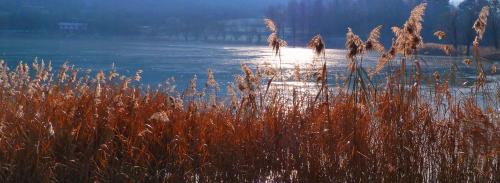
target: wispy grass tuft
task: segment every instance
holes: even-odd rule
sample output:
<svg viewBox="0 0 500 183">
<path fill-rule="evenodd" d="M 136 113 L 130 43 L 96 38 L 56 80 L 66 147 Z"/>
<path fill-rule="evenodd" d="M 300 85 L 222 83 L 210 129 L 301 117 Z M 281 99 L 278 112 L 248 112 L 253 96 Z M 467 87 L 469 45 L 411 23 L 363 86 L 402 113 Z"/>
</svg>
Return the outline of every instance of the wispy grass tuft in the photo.
<svg viewBox="0 0 500 183">
<path fill-rule="evenodd" d="M 154 89 L 140 87 L 142 70 L 130 77 L 118 74 L 113 67 L 107 75 L 101 70 L 92 78 L 90 70 L 78 75 L 79 70 L 66 64 L 58 71 L 53 71 L 51 65 L 36 60 L 30 65 L 21 62 L 11 70 L 4 61 L 0 62 L 0 182 L 308 182 L 460 182 L 466 180 L 478 182 L 500 182 L 500 136 L 500 89 L 498 84 L 485 91 L 484 100 L 478 99 L 476 90 L 458 95 L 448 83 L 448 77 L 438 72 L 430 76 L 423 76 L 418 70 L 406 80 L 399 77 L 405 73 L 388 71 L 385 84 L 368 85 L 369 80 L 362 64 L 363 55 L 370 51 L 384 52 L 383 46 L 379 42 L 381 25 L 374 29 L 365 43 L 349 29 L 346 35 L 347 61 L 354 65 L 349 70 L 353 78 L 347 90 L 328 90 L 325 45 L 320 36 L 313 37 L 309 45 L 318 55 L 323 54 L 323 66 L 318 86 L 324 95 L 323 102 L 318 102 L 316 95 L 293 89 L 288 96 L 272 85 L 277 74 L 274 67 L 259 67 L 255 69 L 242 64 L 242 72 L 226 89 L 227 94 L 221 94 L 213 70 L 207 70 L 207 83 L 198 86 L 196 75 L 184 91 L 177 91 L 170 86 Z M 382 68 L 400 53 L 406 58 L 416 54 L 416 49 L 423 41 L 419 35 L 425 3 L 416 8 L 403 28 L 395 28 L 396 37 L 390 50 L 382 55 L 374 74 L 381 74 Z M 423 77 L 435 80 L 425 88 L 417 87 Z M 273 35 L 277 29 L 272 21 L 265 22 Z M 298 66 L 295 73 L 297 80 L 301 80 L 301 70 Z M 276 34 L 271 42 L 279 40 Z M 415 83 L 405 86 L 404 81 Z M 415 67 L 420 67 L 417 61 Z"/>
</svg>

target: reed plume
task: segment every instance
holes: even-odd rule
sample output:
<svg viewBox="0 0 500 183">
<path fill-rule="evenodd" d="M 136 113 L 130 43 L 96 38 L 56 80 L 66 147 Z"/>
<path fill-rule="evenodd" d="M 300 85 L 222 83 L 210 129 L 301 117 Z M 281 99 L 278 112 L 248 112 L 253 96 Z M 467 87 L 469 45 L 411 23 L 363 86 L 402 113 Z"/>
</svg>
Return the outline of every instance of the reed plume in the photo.
<svg viewBox="0 0 500 183">
<path fill-rule="evenodd" d="M 277 72 L 272 67 L 253 70 L 250 66 L 242 65 L 242 73 L 227 85 L 227 94 L 220 98 L 202 95 L 203 91 L 198 91 L 196 74 L 184 92 L 161 90 L 154 92 L 142 87 L 139 71 L 130 77 L 122 76 L 119 81 L 114 70 L 105 77 L 103 71 L 92 72 L 88 70 L 81 76 L 74 74 L 71 79 L 61 79 L 67 71 L 76 69 L 63 66 L 62 71 L 52 71 L 51 64 L 34 62 L 31 70 L 25 62 L 10 70 L 5 62 L 0 60 L 0 182 L 460 182 L 467 179 L 476 182 L 499 182 L 500 117 L 497 102 L 500 98 L 499 85 L 488 85 L 484 97 L 476 97 L 476 93 L 450 87 L 447 73 L 429 72 L 429 87 L 410 87 L 411 91 L 404 93 L 393 90 L 399 83 L 398 74 L 389 75 L 385 83 L 375 83 L 374 90 L 356 90 L 352 93 L 334 90 L 328 91 L 332 99 L 325 103 L 317 102 L 308 90 L 293 90 L 290 95 L 279 96 L 279 91 L 271 89 L 269 97 L 265 97 L 269 89 L 261 90 L 264 75 L 275 77 Z M 346 42 L 351 63 L 362 63 L 363 55 L 371 48 L 349 29 Z M 398 54 L 397 46 L 394 41 L 390 49 L 380 57 L 381 68 Z M 361 68 L 356 64 L 356 78 L 351 86 L 364 88 Z M 212 70 L 208 70 L 206 87 L 212 89 L 218 86 Z M 317 76 L 322 81 L 326 81 L 326 63 Z M 412 37 L 405 29 L 395 28 L 396 32 Z M 294 71 L 298 81 L 302 70 L 297 66 Z M 496 73 L 496 65 L 492 65 L 491 71 Z M 479 73 L 479 78 L 485 78 L 484 73 Z M 319 44 L 313 44 L 316 53 Z M 133 86 L 127 84 L 135 79 Z M 484 101 L 488 102 L 485 107 L 481 106 Z"/>
<path fill-rule="evenodd" d="M 426 3 L 422 3 L 416 7 L 412 10 L 409 19 L 405 23 L 402 28 L 397 27 L 393 27 L 392 29 L 395 35 L 394 47 L 396 48 L 397 52 L 402 54 L 408 56 L 414 53 L 417 49 L 423 45 L 423 40 L 421 36 L 423 17 L 426 7 Z"/>
<path fill-rule="evenodd" d="M 227 97 L 229 98 L 230 103 L 232 107 L 237 107 L 238 105 L 238 100 L 236 92 L 233 87 L 234 86 L 230 84 L 228 85 L 227 85 L 226 89 L 227 93 Z"/>
<path fill-rule="evenodd" d="M 116 67 L 114 62 L 112 65 L 112 67 L 108 75 L 109 82 L 110 81 L 114 80 L 112 79 L 118 77 L 119 77 L 119 75 L 116 71 Z M 74 74 L 72 78 L 74 78 L 75 81 L 76 79 L 76 74 Z"/>
<path fill-rule="evenodd" d="M 264 19 L 264 21 L 266 25 L 266 26 L 270 32 L 271 31 L 272 33 L 276 33 L 277 32 L 277 28 L 274 22 L 275 21 L 273 21 L 270 19 L 266 19 L 268 18 Z"/>
<path fill-rule="evenodd" d="M 184 92 L 184 94 L 182 94 L 186 97 L 194 97 L 197 93 L 197 77 L 195 74 L 192 79 L 189 81 L 189 85 L 188 86 Z"/>
<path fill-rule="evenodd" d="M 451 53 L 453 48 L 448 45 L 441 45 L 440 47 L 443 52 L 447 55 L 451 55 Z"/>
<path fill-rule="evenodd" d="M 315 36 L 309 41 L 308 46 L 309 48 L 313 49 L 314 53 L 319 56 L 319 55 L 324 54 L 325 54 L 325 47 L 326 47 L 324 42 L 321 36 L 319 34 Z"/>
<path fill-rule="evenodd" d="M 214 74 L 212 70 L 213 69 L 208 69 L 207 72 L 207 79 L 206 86 L 209 87 L 213 87 L 217 88 L 219 87 L 217 81 L 215 79 Z"/>
<path fill-rule="evenodd" d="M 366 51 L 370 51 L 373 50 L 378 52 L 383 53 L 385 49 L 383 45 L 381 44 L 379 40 L 380 38 L 380 32 L 382 28 L 382 25 L 378 25 L 380 26 L 375 27 L 370 33 L 368 38 L 364 44 L 365 44 L 365 47 Z"/>
<path fill-rule="evenodd" d="M 293 77 L 295 81 L 300 81 L 301 79 L 301 70 L 300 65 L 297 64 L 294 66 Z"/>
<path fill-rule="evenodd" d="M 121 89 L 116 85 L 117 79 L 109 81 L 102 72 L 97 72 L 94 82 L 101 84 L 89 86 L 84 82 L 67 85 L 69 80 L 60 81 L 67 87 L 58 87 L 58 80 L 39 82 L 46 87 L 29 87 L 37 78 L 24 79 L 19 75 L 35 71 L 40 72 L 41 64 L 35 64 L 38 69 L 27 69 L 25 63 L 10 71 L 4 64 L 0 64 L 0 82 L 6 82 L 12 87 L 0 89 L 0 132 L 0 162 L 3 166 L 0 176 L 0 182 L 50 182 L 54 180 L 65 182 L 256 182 L 263 180 L 274 182 L 331 182 L 338 179 L 356 182 L 411 182 L 428 175 L 428 180 L 447 180 L 458 182 L 468 178 L 485 182 L 496 182 L 499 172 L 497 151 L 500 146 L 500 129 L 494 122 L 499 121 L 497 109 L 484 110 L 477 106 L 477 99 L 458 100 L 456 105 L 450 102 L 456 98 L 448 94 L 445 75 L 436 72 L 433 78 L 436 82 L 432 98 L 404 95 L 413 102 L 401 102 L 399 93 L 390 93 L 394 80 L 387 80 L 386 91 L 372 93 L 369 99 L 351 100 L 360 94 L 336 92 L 328 103 L 316 103 L 310 93 L 295 90 L 289 100 L 272 93 L 259 107 L 255 103 L 263 93 L 258 88 L 263 82 L 250 67 L 242 66 L 243 73 L 239 81 L 228 85 L 227 94 L 218 101 L 227 105 L 212 105 L 220 99 L 199 95 L 196 89 L 196 76 L 184 97 L 195 96 L 192 100 L 183 99 L 179 93 L 141 91 L 140 84 Z M 122 79 L 127 82 L 133 80 L 133 76 Z M 267 172 L 277 171 L 273 178 Z M 241 91 L 236 91 L 235 85 L 240 85 Z M 456 162 L 448 157 L 460 157 Z M 433 173 L 429 175 L 429 167 L 433 167 Z M 325 77 L 324 67 L 320 77 Z M 27 90 L 32 90 L 32 95 L 27 95 Z M 84 92 L 80 89 L 92 86 Z"/>
<path fill-rule="evenodd" d="M 348 31 L 346 35 L 346 41 L 345 46 L 347 50 L 347 54 L 346 56 L 349 61 L 354 61 L 355 57 L 358 55 L 363 53 L 364 51 L 364 46 L 363 42 L 359 36 L 353 33 L 351 28 L 348 28 Z"/>
<path fill-rule="evenodd" d="M 414 8 L 411 12 L 410 16 L 403 26 L 402 28 L 398 27 L 393 27 L 391 28 L 395 36 L 392 43 L 391 47 L 388 52 L 385 53 L 380 57 L 376 67 L 371 74 L 372 75 L 379 73 L 388 62 L 396 57 L 399 52 L 405 56 L 409 56 L 414 53 L 417 49 L 423 45 L 423 40 L 421 36 L 423 18 L 426 8 L 427 3 L 422 3 Z"/>
<path fill-rule="evenodd" d="M 420 35 L 422 28 L 423 16 L 425 12 L 427 4 L 425 3 L 421 3 L 421 4 L 417 6 L 411 11 L 410 16 L 407 22 L 405 23 L 404 28 L 407 33 L 416 35 Z"/>
<path fill-rule="evenodd" d="M 353 33 L 351 28 L 348 28 L 348 31 L 346 35 L 346 41 L 345 45 L 347 49 L 347 58 L 350 62 L 349 67 L 350 71 L 354 71 L 354 64 L 355 66 L 354 60 L 357 55 L 364 54 L 369 51 L 375 51 L 381 53 L 383 53 L 385 49 L 383 45 L 379 42 L 380 36 L 380 32 L 382 27 L 383 26 L 379 25 L 372 30 L 369 35 L 367 41 L 363 42 L 360 37 Z M 383 54 L 381 57 L 388 61 L 391 57 L 387 54 Z M 381 63 L 386 63 L 382 61 Z"/>
<path fill-rule="evenodd" d="M 154 120 L 159 121 L 164 123 L 168 123 L 170 120 L 168 116 L 168 113 L 164 111 L 159 111 L 161 112 L 157 112 L 150 116 L 149 120 Z"/>
<path fill-rule="evenodd" d="M 475 30 L 476 34 L 475 38 L 473 42 L 473 48 L 476 66 L 477 74 L 478 72 L 477 79 L 477 85 L 478 87 L 482 86 L 485 82 L 486 78 L 480 56 L 479 46 L 480 42 L 483 38 L 484 33 L 486 29 L 487 21 L 487 19 L 489 15 L 489 6 L 484 6 L 481 10 L 478 17 L 473 26 L 474 31 Z"/>
<path fill-rule="evenodd" d="M 269 46 L 270 47 L 275 51 L 275 55 L 279 55 L 281 48 L 287 46 L 287 42 L 281 39 L 278 34 L 276 25 L 275 24 L 271 19 L 264 19 L 266 26 L 271 33 L 270 34 L 268 37 L 267 41 Z"/>
<path fill-rule="evenodd" d="M 439 72 L 437 71 L 436 70 L 433 74 L 433 76 L 436 82 L 439 82 L 441 78 L 441 76 Z"/>
<path fill-rule="evenodd" d="M 397 52 L 395 48 L 393 47 L 391 47 L 388 52 L 384 53 L 378 60 L 377 64 L 374 70 L 370 73 L 372 76 L 379 73 L 389 61 L 393 60 L 396 56 L 396 52 Z"/>
<path fill-rule="evenodd" d="M 434 34 L 439 40 L 446 39 L 447 36 L 445 32 L 441 31 L 436 31 Z"/>
<path fill-rule="evenodd" d="M 466 59 L 462 62 L 466 65 L 471 65 L 472 64 L 472 60 L 468 58 Z"/>
<path fill-rule="evenodd" d="M 316 101 L 321 93 L 322 92 L 325 97 L 325 100 L 328 107 L 329 105 L 329 97 L 328 80 L 327 73 L 328 75 L 326 58 L 325 51 L 325 44 L 321 36 L 317 35 L 312 38 L 308 44 L 308 47 L 313 49 L 314 53 L 318 56 L 324 55 L 323 56 L 323 65 L 320 73 L 318 73 L 317 82 L 321 82 L 321 84 L 322 90 L 319 91 L 315 100 Z M 330 118 L 329 112 L 328 111 L 328 121 Z"/>
<path fill-rule="evenodd" d="M 140 81 L 142 78 L 141 74 L 143 73 L 143 70 L 139 70 L 137 71 L 136 72 L 134 78 L 135 81 Z"/>
<path fill-rule="evenodd" d="M 486 29 L 487 21 L 487 19 L 489 15 L 489 6 L 484 6 L 480 12 L 478 19 L 475 22 L 473 26 L 473 28 L 476 32 L 477 39 L 475 40 L 482 40 L 484 33 Z"/>
</svg>

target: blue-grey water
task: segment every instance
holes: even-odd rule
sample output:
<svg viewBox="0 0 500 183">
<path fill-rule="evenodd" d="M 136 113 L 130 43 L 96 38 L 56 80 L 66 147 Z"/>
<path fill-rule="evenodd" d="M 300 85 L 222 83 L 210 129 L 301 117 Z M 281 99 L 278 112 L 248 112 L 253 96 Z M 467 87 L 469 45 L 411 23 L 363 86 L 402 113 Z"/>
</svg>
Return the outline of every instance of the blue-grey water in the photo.
<svg viewBox="0 0 500 183">
<path fill-rule="evenodd" d="M 142 78 L 144 83 L 154 86 L 174 76 L 178 88 L 183 89 L 193 76 L 197 74 L 200 85 L 204 83 L 206 77 L 207 69 L 210 68 L 214 71 L 216 80 L 223 86 L 228 83 L 233 81 L 234 75 L 241 74 L 240 64 L 248 64 L 254 68 L 259 65 L 270 64 L 279 69 L 279 58 L 265 45 L 239 45 L 187 42 L 174 42 L 157 40 L 120 38 L 88 39 L 60 38 L 56 39 L 40 38 L 4 38 L 0 38 L 0 59 L 6 60 L 10 67 L 14 67 L 20 60 L 31 63 L 33 59 L 37 58 L 46 62 L 51 61 L 56 68 L 66 62 L 83 70 L 88 69 L 109 71 L 114 62 L 118 71 L 122 75 L 133 76 L 137 70 L 143 70 Z M 450 70 L 450 65 L 455 64 L 459 69 L 457 76 L 463 78 L 474 78 L 474 68 L 463 64 L 464 57 L 452 57 L 424 56 L 425 62 L 420 63 L 428 75 L 436 70 L 445 73 Z M 285 73 L 292 73 L 296 64 L 304 70 L 313 62 L 314 54 L 309 48 L 286 48 L 282 50 L 281 65 Z M 330 75 L 342 75 L 346 73 L 346 67 L 345 50 L 329 49 L 326 53 Z M 371 55 L 364 59 L 364 64 L 367 68 L 374 67 L 378 55 Z M 487 62 L 485 68 L 490 67 Z"/>
</svg>

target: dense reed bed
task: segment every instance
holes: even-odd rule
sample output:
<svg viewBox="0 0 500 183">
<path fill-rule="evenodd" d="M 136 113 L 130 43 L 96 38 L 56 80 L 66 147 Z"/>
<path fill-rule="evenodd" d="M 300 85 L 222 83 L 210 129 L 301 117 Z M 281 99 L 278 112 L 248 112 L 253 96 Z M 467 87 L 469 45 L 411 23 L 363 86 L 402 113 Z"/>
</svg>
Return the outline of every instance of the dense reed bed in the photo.
<svg viewBox="0 0 500 183">
<path fill-rule="evenodd" d="M 153 89 L 139 87 L 141 72 L 131 77 L 121 76 L 112 69 L 109 73 L 99 72 L 94 76 L 64 64 L 59 71 L 52 71 L 51 65 L 36 61 L 29 65 L 21 63 L 11 70 L 2 62 L 0 72 L 0 182 L 230 182 L 488 182 L 500 182 L 500 112 L 498 106 L 500 99 L 499 87 L 490 84 L 486 76 L 495 73 L 482 68 L 478 51 L 474 60 L 478 73 L 471 91 L 459 96 L 449 84 L 449 78 L 435 74 L 431 85 L 423 86 L 416 52 L 423 42 L 420 36 L 422 16 L 425 10 L 425 3 L 412 10 L 410 18 L 401 28 L 392 28 L 396 34 L 392 47 L 386 52 L 378 41 L 381 27 L 376 27 L 364 42 L 349 28 L 346 45 L 349 77 L 341 88 L 333 90 L 328 83 L 327 61 L 324 56 L 325 45 L 319 34 L 308 44 L 317 54 L 319 67 L 311 71 L 297 70 L 295 79 L 300 81 L 308 79 L 317 82 L 317 94 L 299 92 L 298 88 L 283 87 L 272 84 L 283 78 L 277 68 L 252 69 L 243 64 L 242 73 L 226 90 L 228 94 L 222 94 L 211 70 L 207 74 L 207 82 L 198 88 L 195 77 L 188 88 L 182 92 L 173 91 L 168 87 Z M 279 37 L 271 20 L 265 20 L 271 31 L 270 45 L 278 56 L 286 42 Z M 381 52 L 380 64 L 370 71 L 362 66 L 363 56 L 368 52 Z M 372 76 L 383 73 L 388 76 L 382 81 L 374 81 Z M 483 16 L 475 28 L 485 28 Z M 477 47 L 484 31 L 478 30 Z"/>
</svg>

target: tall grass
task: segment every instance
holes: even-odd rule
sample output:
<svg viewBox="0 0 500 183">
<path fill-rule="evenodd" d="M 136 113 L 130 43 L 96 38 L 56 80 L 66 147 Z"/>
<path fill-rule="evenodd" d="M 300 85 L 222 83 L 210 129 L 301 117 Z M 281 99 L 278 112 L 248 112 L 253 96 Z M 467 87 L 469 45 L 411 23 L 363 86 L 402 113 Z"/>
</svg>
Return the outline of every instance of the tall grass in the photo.
<svg viewBox="0 0 500 183">
<path fill-rule="evenodd" d="M 400 29 L 393 28 L 397 34 L 391 49 L 382 55 L 378 65 L 373 72 L 363 71 L 362 56 L 369 50 L 383 51 L 378 42 L 380 27 L 376 27 L 365 43 L 350 30 L 347 37 L 348 60 L 352 65 L 348 71 L 355 77 L 345 90 L 330 90 L 325 83 L 327 76 L 325 56 L 321 76 L 318 84 L 325 95 L 301 93 L 294 89 L 273 87 L 273 79 L 281 74 L 270 68 L 253 69 L 243 64 L 242 73 L 226 88 L 227 94 L 222 94 L 211 70 L 207 74 L 208 81 L 203 88 L 197 87 L 197 77 L 193 78 L 189 87 L 183 92 L 172 91 L 169 87 L 154 89 L 140 88 L 141 71 L 130 77 L 119 76 L 114 69 L 107 74 L 101 71 L 94 77 L 88 72 L 80 73 L 78 69 L 64 64 L 58 72 L 52 70 L 51 65 L 36 61 L 30 66 L 21 62 L 12 70 L 2 61 L 0 71 L 0 182 L 265 182 L 500 182 L 500 111 L 496 103 L 500 102 L 500 88 L 485 93 L 489 103 L 480 102 L 475 90 L 457 97 L 445 78 L 437 75 L 429 87 L 422 87 L 418 61 L 413 64 L 416 68 L 412 73 L 405 69 L 405 61 L 414 58 L 420 42 L 421 16 L 425 7 L 425 3 L 413 11 L 410 20 Z M 385 85 L 373 84 L 370 75 L 378 74 L 395 59 L 400 59 L 399 71 L 388 70 Z M 319 35 L 309 45 L 319 54 L 324 54 L 324 43 Z M 276 35 L 270 42 L 278 55 L 282 43 Z M 281 90 L 292 90 L 289 97 L 282 94 Z"/>
</svg>

